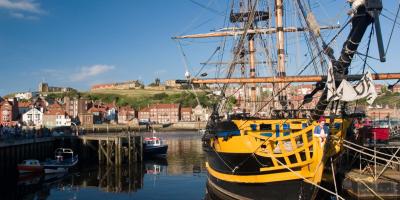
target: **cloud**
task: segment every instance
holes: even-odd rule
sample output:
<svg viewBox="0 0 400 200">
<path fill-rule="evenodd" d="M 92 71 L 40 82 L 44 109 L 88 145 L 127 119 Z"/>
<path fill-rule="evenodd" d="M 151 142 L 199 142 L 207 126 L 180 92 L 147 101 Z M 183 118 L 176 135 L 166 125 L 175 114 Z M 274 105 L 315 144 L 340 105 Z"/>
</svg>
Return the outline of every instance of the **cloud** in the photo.
<svg viewBox="0 0 400 200">
<path fill-rule="evenodd" d="M 80 68 L 77 73 L 70 76 L 71 81 L 80 81 L 85 80 L 89 78 L 94 77 L 101 74 L 105 73 L 111 70 L 115 69 L 115 66 L 109 65 L 104 65 L 98 64 L 100 65 L 85 66 Z"/>
<path fill-rule="evenodd" d="M 26 15 L 22 13 L 15 12 L 11 12 L 13 13 L 10 13 L 10 16 L 17 19 L 22 19 L 35 20 L 40 19 L 36 16 L 32 15 Z"/>
<path fill-rule="evenodd" d="M 35 20 L 39 19 L 38 15 L 46 14 L 46 12 L 41 8 L 40 4 L 35 2 L 35 0 L 0 0 L 0 9 L 6 10 L 10 11 L 9 14 L 11 17 L 18 19 L 22 19 Z"/>
<path fill-rule="evenodd" d="M 16 11 L 30 12 L 31 13 L 42 14 L 44 11 L 40 8 L 40 4 L 35 2 L 34 0 L 0 0 L 0 8 Z"/>
</svg>

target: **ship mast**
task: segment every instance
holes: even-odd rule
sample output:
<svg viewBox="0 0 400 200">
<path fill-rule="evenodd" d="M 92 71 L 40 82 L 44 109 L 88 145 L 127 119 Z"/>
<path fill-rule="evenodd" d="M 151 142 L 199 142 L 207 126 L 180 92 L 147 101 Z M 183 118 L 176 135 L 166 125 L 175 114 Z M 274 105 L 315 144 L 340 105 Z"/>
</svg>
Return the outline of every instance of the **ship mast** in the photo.
<svg viewBox="0 0 400 200">
<path fill-rule="evenodd" d="M 249 42 L 249 47 L 250 73 L 250 78 L 255 78 L 255 57 L 254 38 L 254 34 L 250 34 L 248 38 Z M 252 112 L 250 113 L 254 114 L 256 110 L 255 105 L 256 105 L 255 103 L 257 99 L 256 94 L 256 86 L 257 85 L 253 84 L 251 86 L 251 106 Z"/>
<path fill-rule="evenodd" d="M 275 3 L 276 11 L 275 9 L 276 15 L 276 34 L 277 44 L 278 64 L 278 68 L 277 76 L 280 77 L 284 77 L 286 76 L 285 67 L 284 38 L 283 23 L 283 0 L 276 0 Z M 283 108 L 287 106 L 287 95 L 285 90 L 284 89 L 284 84 L 278 82 L 278 86 L 275 91 L 280 92 L 278 96 L 279 102 Z"/>
</svg>

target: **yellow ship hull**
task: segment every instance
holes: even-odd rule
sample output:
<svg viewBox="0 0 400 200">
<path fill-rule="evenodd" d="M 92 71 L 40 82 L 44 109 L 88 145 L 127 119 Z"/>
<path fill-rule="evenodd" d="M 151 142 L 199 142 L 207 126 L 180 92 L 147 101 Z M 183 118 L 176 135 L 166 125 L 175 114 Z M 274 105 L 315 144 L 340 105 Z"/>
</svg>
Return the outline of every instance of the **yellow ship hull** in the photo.
<svg viewBox="0 0 400 200">
<path fill-rule="evenodd" d="M 215 131 L 210 133 L 211 136 L 208 141 L 207 155 L 207 161 L 206 165 L 209 176 L 209 181 L 208 186 L 219 191 L 228 190 L 228 194 L 230 188 L 236 188 L 232 194 L 238 195 L 241 198 L 251 198 L 264 199 L 257 195 L 248 197 L 249 193 L 254 195 L 258 192 L 249 192 L 252 188 L 265 189 L 280 188 L 284 185 L 290 186 L 290 188 L 302 191 L 307 191 L 307 195 L 312 191 L 316 191 L 316 185 L 320 184 L 322 177 L 325 161 L 330 157 L 340 152 L 342 148 L 341 142 L 345 135 L 349 125 L 348 121 L 340 119 L 333 120 L 329 136 L 327 142 L 321 142 L 320 138 L 313 134 L 315 126 L 319 125 L 315 122 L 310 123 L 305 119 L 260 120 L 233 120 L 221 123 L 220 127 L 216 127 Z M 308 199 L 313 198 L 310 196 L 303 199 Z"/>
</svg>

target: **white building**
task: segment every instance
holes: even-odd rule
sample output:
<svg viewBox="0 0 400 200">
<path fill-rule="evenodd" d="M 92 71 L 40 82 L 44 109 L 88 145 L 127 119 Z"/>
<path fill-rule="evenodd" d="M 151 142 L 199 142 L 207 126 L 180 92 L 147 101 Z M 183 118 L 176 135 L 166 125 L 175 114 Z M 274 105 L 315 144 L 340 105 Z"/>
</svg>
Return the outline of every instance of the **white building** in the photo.
<svg viewBox="0 0 400 200">
<path fill-rule="evenodd" d="M 24 100 L 28 100 L 32 98 L 33 97 L 37 97 L 38 95 L 38 93 L 36 92 L 20 92 L 15 94 L 15 99 L 16 97 L 18 101 L 24 99 Z"/>
<path fill-rule="evenodd" d="M 56 126 L 71 126 L 71 119 L 66 115 L 57 115 L 56 120 Z"/>
<path fill-rule="evenodd" d="M 197 105 L 193 110 L 193 117 L 195 121 L 207 121 L 209 117 L 209 113 L 205 107 L 204 109 L 201 105 Z"/>
<path fill-rule="evenodd" d="M 43 123 L 45 127 L 52 127 L 67 126 L 71 126 L 71 118 L 67 115 L 65 111 L 61 110 L 52 110 L 45 112 L 43 116 Z"/>
<path fill-rule="evenodd" d="M 35 108 L 32 108 L 22 115 L 22 119 L 23 123 L 29 126 L 41 126 L 43 123 L 43 112 Z"/>
<path fill-rule="evenodd" d="M 117 113 L 116 108 L 112 107 L 114 108 L 109 108 L 106 112 L 106 119 L 110 121 L 110 122 L 114 122 L 116 121 Z"/>
</svg>

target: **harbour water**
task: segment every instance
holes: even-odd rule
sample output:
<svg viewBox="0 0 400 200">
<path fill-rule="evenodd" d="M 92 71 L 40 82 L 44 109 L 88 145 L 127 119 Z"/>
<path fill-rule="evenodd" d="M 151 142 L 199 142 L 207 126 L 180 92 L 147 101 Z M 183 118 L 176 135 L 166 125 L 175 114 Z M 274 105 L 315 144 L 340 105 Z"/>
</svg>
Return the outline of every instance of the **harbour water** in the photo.
<svg viewBox="0 0 400 200">
<path fill-rule="evenodd" d="M 163 133 L 157 133 L 156 136 L 164 138 L 169 147 L 166 159 L 145 159 L 142 163 L 130 164 L 124 164 L 120 167 L 99 165 L 95 154 L 92 159 L 85 160 L 81 159 L 78 167 L 67 174 L 59 174 L 32 176 L 22 176 L 18 177 L 14 175 L 0 178 L 0 200 L 12 200 L 16 199 L 33 200 L 40 200 L 44 199 L 53 200 L 102 200 L 111 199 L 115 200 L 136 199 L 155 199 L 159 200 L 184 199 L 210 199 L 215 196 L 206 194 L 206 187 L 207 173 L 205 167 L 205 155 L 202 149 L 201 137 L 198 132 L 167 132 Z M 336 199 L 336 197 L 320 190 L 317 199 Z M 340 195 L 346 199 L 352 199 L 342 193 Z M 324 186 L 334 190 L 333 186 L 328 184 Z M 148 133 L 143 136 L 150 136 L 153 134 Z"/>
<path fill-rule="evenodd" d="M 116 167 L 98 166 L 96 159 L 91 160 L 81 161 L 79 167 L 67 174 L 50 175 L 42 176 L 13 177 L 3 178 L 0 179 L 0 199 L 25 199 L 29 200 L 40 199 L 63 199 L 67 200 L 78 199 L 90 199 L 94 200 L 115 199 L 204 199 L 206 183 L 206 172 L 204 164 L 204 156 L 201 144 L 200 135 L 196 132 L 171 132 L 167 133 L 157 133 L 157 136 L 165 138 L 169 146 L 168 154 L 166 159 L 148 159 L 141 163 L 128 165 L 128 163 L 120 167 Z"/>
</svg>

